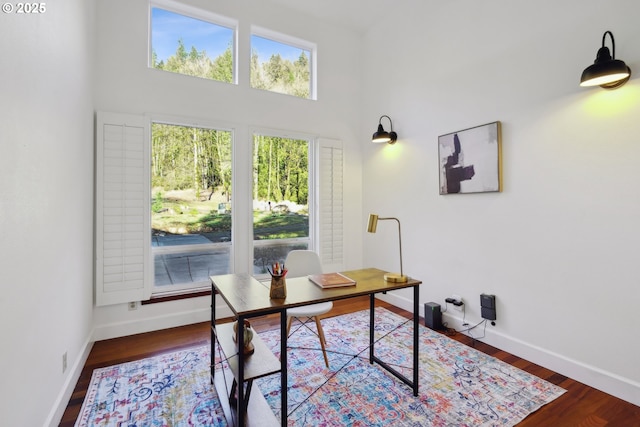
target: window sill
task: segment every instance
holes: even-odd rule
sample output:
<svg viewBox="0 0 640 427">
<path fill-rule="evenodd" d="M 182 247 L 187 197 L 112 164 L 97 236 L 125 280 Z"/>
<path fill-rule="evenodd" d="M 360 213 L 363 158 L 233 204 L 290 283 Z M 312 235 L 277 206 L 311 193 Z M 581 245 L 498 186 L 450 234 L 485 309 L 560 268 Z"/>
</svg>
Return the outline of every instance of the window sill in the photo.
<svg viewBox="0 0 640 427">
<path fill-rule="evenodd" d="M 165 302 L 207 296 L 211 295 L 211 288 L 199 288 L 186 291 L 180 291 L 166 292 L 153 294 L 149 300 L 143 301 L 142 300 L 141 305 L 145 305 Z"/>
</svg>

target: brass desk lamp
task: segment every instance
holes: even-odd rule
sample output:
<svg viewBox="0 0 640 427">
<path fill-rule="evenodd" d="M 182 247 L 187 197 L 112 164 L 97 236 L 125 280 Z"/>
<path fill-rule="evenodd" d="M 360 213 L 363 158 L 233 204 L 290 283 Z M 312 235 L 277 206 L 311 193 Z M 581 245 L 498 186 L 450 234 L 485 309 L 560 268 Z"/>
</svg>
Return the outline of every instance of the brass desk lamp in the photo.
<svg viewBox="0 0 640 427">
<path fill-rule="evenodd" d="M 367 230 L 370 233 L 376 233 L 378 220 L 395 220 L 398 224 L 399 243 L 400 263 L 400 274 L 394 273 L 387 273 L 384 275 L 384 279 L 389 282 L 398 282 L 402 283 L 408 281 L 408 277 L 403 274 L 402 259 L 402 254 L 401 233 L 400 222 L 397 218 L 391 217 L 386 217 L 384 218 L 380 217 L 376 214 L 370 214 L 369 216 Z"/>
</svg>

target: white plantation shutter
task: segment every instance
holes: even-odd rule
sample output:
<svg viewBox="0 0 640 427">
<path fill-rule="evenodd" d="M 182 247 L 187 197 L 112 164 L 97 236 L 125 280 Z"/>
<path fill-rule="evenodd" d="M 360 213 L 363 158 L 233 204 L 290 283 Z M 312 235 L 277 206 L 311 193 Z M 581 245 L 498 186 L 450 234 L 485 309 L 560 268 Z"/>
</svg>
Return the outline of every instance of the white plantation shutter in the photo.
<svg viewBox="0 0 640 427">
<path fill-rule="evenodd" d="M 318 230 L 319 252 L 325 271 L 339 271 L 343 269 L 344 259 L 343 207 L 343 181 L 344 169 L 343 150 L 341 141 L 326 139 L 319 139 L 319 180 L 318 197 L 319 211 Z"/>
<path fill-rule="evenodd" d="M 150 191 L 149 156 L 147 126 L 143 117 L 119 114 L 99 112 L 97 118 L 96 172 L 96 306 L 108 305 L 148 299 L 151 291 L 150 250 Z"/>
</svg>

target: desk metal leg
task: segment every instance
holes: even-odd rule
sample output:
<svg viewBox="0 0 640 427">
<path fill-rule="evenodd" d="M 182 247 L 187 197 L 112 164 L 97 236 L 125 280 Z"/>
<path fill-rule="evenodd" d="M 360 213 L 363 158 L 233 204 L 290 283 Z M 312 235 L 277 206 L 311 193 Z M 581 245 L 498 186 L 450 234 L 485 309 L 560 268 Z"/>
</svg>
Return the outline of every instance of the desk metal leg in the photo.
<svg viewBox="0 0 640 427">
<path fill-rule="evenodd" d="M 418 396 L 419 384 L 419 374 L 418 370 L 419 360 L 419 305 L 418 300 L 419 294 L 419 290 L 418 286 L 414 286 L 414 306 L 413 325 L 414 329 L 413 340 L 413 382 L 399 371 L 374 355 L 374 349 L 374 307 L 374 295 L 370 294 L 370 344 L 369 348 L 370 359 L 370 363 L 376 362 L 386 370 L 412 388 L 414 396 Z"/>
<path fill-rule="evenodd" d="M 375 319 L 375 295 L 370 293 L 370 317 L 369 340 L 369 356 L 370 364 L 374 364 L 374 341 Z"/>
<path fill-rule="evenodd" d="M 215 370 L 215 358 L 216 338 L 216 333 L 214 332 L 216 316 L 215 297 L 215 289 L 212 289 L 211 317 L 210 334 L 210 340 L 211 344 L 210 353 L 210 378 L 211 384 L 214 384 Z"/>
<path fill-rule="evenodd" d="M 288 398 L 287 391 L 288 391 L 287 366 L 287 321 L 286 310 L 280 311 L 281 327 L 281 355 L 280 359 L 281 363 L 281 427 L 287 427 Z"/>
<path fill-rule="evenodd" d="M 413 395 L 418 397 L 419 387 L 419 371 L 418 373 L 419 365 L 419 300 L 419 286 L 414 286 L 413 289 L 414 290 L 413 295 L 414 304 L 413 323 L 414 332 L 413 347 Z"/>
<path fill-rule="evenodd" d="M 244 362 L 245 360 L 243 348 L 244 338 L 244 327 L 243 327 L 245 318 L 241 316 L 238 316 L 237 338 L 236 342 L 238 343 L 238 377 L 237 381 L 238 385 L 237 389 L 237 399 L 236 403 L 237 425 L 243 427 L 246 425 L 246 412 L 243 410 L 245 398 L 244 381 Z"/>
</svg>

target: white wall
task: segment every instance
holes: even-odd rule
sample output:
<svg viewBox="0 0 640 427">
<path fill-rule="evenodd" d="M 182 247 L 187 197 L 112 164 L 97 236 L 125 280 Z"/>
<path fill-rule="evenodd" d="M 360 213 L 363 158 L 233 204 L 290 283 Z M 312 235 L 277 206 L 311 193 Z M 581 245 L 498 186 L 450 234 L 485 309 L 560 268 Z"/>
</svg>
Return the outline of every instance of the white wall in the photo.
<svg viewBox="0 0 640 427">
<path fill-rule="evenodd" d="M 387 30 L 370 31 L 366 36 L 362 135 L 374 132 L 380 114 L 390 114 L 400 138 L 394 147 L 364 143 L 364 212 L 399 217 L 403 225 L 404 272 L 423 280 L 421 302 L 435 301 L 445 307 L 444 298 L 458 293 L 466 302 L 466 319 L 472 323 L 480 320 L 479 295 L 484 292 L 497 295 L 497 326 L 488 326 L 486 341 L 640 405 L 640 372 L 637 368 L 640 346 L 637 337 L 637 307 L 640 300 L 640 226 L 640 195 L 638 191 L 640 144 L 640 30 L 637 21 L 640 3 L 629 1 L 491 1 L 416 2 L 408 0 L 394 3 Z M 494 121 L 502 121 L 504 192 L 439 196 L 437 136 Z M 578 87 L 581 71 L 593 62 L 604 31 L 611 30 L 616 38 L 616 56 L 632 68 L 632 80 L 616 91 Z M 381 243 L 384 238 L 395 241 L 394 228 L 380 226 L 378 234 L 364 236 L 364 263 L 397 271 L 397 247 Z M 409 309 L 410 293 L 397 293 L 390 299 Z M 453 326 L 460 326 L 460 312 L 444 318 Z M 391 62 L 387 67 L 373 66 L 382 54 Z"/>
<path fill-rule="evenodd" d="M 2 65 L 0 69 L 0 283 L 0 323 L 2 380 L 0 384 L 0 410 L 3 426 L 36 426 L 57 423 L 66 404 L 77 379 L 75 374 L 82 365 L 88 349 L 92 323 L 93 181 L 93 123 L 91 86 L 92 22 L 91 3 L 82 0 L 46 3 L 47 10 L 39 15 L 0 14 Z M 62 356 L 67 351 L 68 371 L 62 373 Z"/>
<path fill-rule="evenodd" d="M 239 85 L 234 85 L 174 74 L 148 68 L 148 3 L 144 1 L 97 1 L 97 66 L 95 86 L 97 110 L 149 115 L 155 117 L 191 118 L 203 123 L 228 125 L 235 129 L 235 156 L 246 159 L 234 172 L 234 212 L 247 211 L 246 219 L 250 222 L 251 200 L 251 129 L 256 127 L 296 132 L 342 140 L 345 148 L 346 174 L 345 194 L 350 202 L 346 208 L 345 268 L 357 268 L 362 264 L 361 215 L 361 169 L 358 101 L 361 93 L 360 36 L 351 31 L 319 23 L 292 11 L 257 0 L 244 0 L 236 2 L 193 0 L 183 2 L 239 21 Z M 249 42 L 251 24 L 316 43 L 318 47 L 318 101 L 312 101 L 248 88 Z M 210 319 L 210 298 L 197 299 L 142 306 L 137 311 L 130 311 L 123 305 L 95 308 L 95 340 Z M 234 241 L 237 264 L 235 271 L 249 271 L 252 234 L 248 227 L 238 226 L 235 231 Z M 243 188 L 247 196 L 244 200 L 238 196 Z"/>
</svg>

